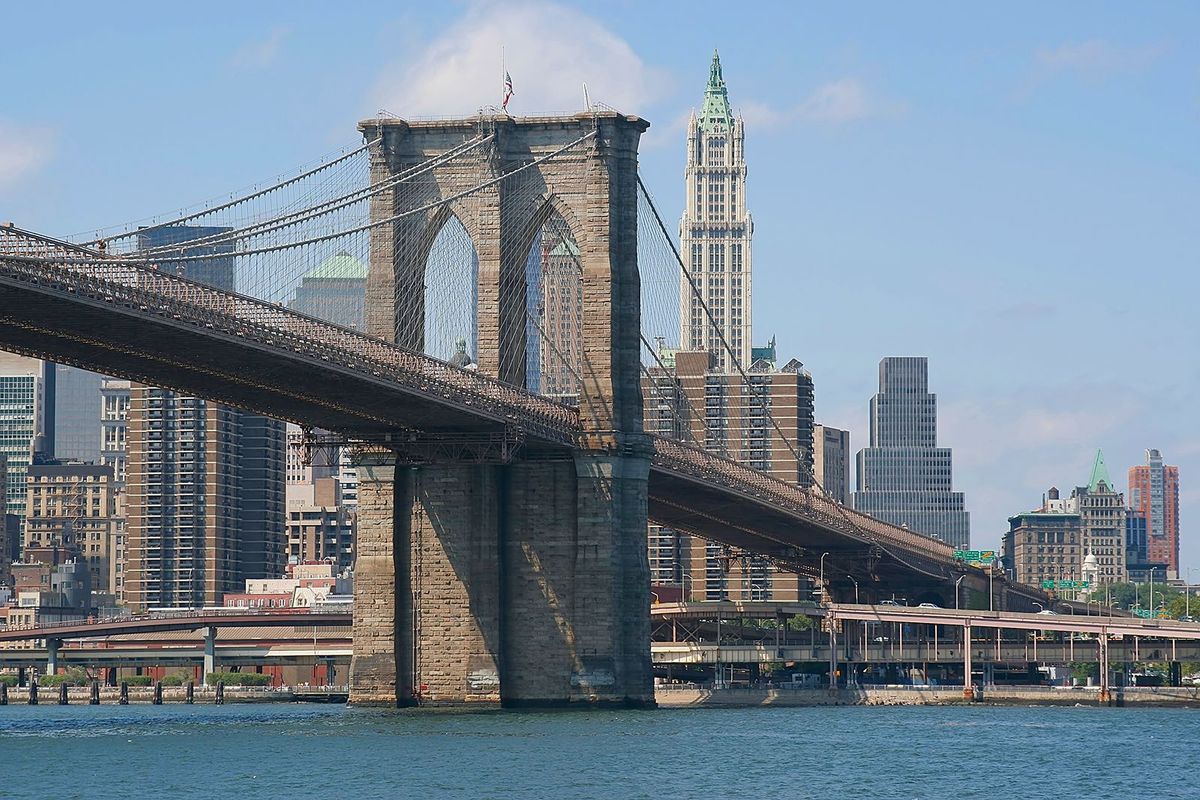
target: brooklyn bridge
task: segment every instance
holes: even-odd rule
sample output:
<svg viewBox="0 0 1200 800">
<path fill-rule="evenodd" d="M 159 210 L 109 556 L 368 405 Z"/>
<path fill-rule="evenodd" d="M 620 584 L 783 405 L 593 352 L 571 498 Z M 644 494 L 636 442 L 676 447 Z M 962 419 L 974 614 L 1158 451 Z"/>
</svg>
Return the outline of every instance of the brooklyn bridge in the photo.
<svg viewBox="0 0 1200 800">
<path fill-rule="evenodd" d="M 646 524 L 652 522 L 768 559 L 784 569 L 820 578 L 829 599 L 869 602 L 899 592 L 953 604 L 961 583 L 995 609 L 1029 610 L 1042 595 L 956 561 L 949 545 L 851 511 L 811 488 L 780 480 L 710 448 L 694 434 L 699 413 L 668 379 L 653 339 L 676 330 L 681 299 L 704 302 L 638 171 L 638 146 L 646 121 L 600 108 L 573 116 L 516 118 L 495 114 L 428 122 L 382 116 L 359 123 L 364 142 L 293 175 L 175 216 L 64 240 L 9 226 L 0 228 L 0 348 L 160 386 L 298 423 L 316 446 L 351 446 L 361 475 L 350 699 L 358 703 L 481 702 L 515 706 L 571 703 L 653 704 Z M 291 310 L 283 304 L 307 269 L 336 253 L 358 253 L 369 265 L 365 331 Z M 234 269 L 238 292 L 213 288 L 203 276 L 217 266 Z M 787 433 L 764 397 L 762 411 L 793 449 L 810 447 Z M 705 309 L 714 337 L 745 376 L 714 315 Z"/>
</svg>

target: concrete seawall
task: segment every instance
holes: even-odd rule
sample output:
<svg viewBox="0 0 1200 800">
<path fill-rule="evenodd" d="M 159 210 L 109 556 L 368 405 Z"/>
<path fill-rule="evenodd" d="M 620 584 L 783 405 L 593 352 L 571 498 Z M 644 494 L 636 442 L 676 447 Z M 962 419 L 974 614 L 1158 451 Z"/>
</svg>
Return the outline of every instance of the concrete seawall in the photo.
<svg viewBox="0 0 1200 800">
<path fill-rule="evenodd" d="M 961 687 L 864 687 L 832 691 L 825 689 L 744 689 L 657 688 L 656 699 L 659 708 L 786 706 L 889 705 L 961 705 L 967 703 Z M 1101 703 L 1099 689 L 1094 687 L 1080 688 L 995 686 L 976 690 L 973 702 L 986 705 L 1053 705 L 1172 706 L 1200 708 L 1200 687 L 1174 688 L 1138 688 L 1112 689 L 1109 702 Z"/>
<path fill-rule="evenodd" d="M 330 702 L 346 703 L 347 691 L 343 688 L 318 688 L 224 687 L 222 701 L 226 703 Z M 154 702 L 155 691 L 153 685 L 128 688 L 128 703 L 133 704 L 150 704 Z M 91 688 L 87 686 L 71 686 L 68 690 L 68 705 L 89 705 L 91 697 Z M 162 688 L 162 704 L 184 704 L 188 693 L 185 687 L 163 687 Z M 196 704 L 212 704 L 217 702 L 217 693 L 215 687 L 194 686 L 192 701 Z M 56 687 L 38 687 L 38 705 L 59 705 L 60 689 Z M 10 687 L 7 693 L 8 705 L 27 705 L 29 700 L 29 690 L 25 687 Z M 100 687 L 99 700 L 101 705 L 114 705 L 120 702 L 120 687 Z"/>
</svg>

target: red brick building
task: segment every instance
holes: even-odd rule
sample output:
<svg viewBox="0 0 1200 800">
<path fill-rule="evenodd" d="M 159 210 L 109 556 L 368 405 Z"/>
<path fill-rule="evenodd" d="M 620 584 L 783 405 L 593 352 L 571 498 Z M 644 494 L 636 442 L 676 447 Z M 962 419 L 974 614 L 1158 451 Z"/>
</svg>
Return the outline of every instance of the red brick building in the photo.
<svg viewBox="0 0 1200 800">
<path fill-rule="evenodd" d="M 1179 575 L 1179 471 L 1177 466 L 1164 465 L 1160 451 L 1149 448 L 1146 452 L 1147 464 L 1130 467 L 1128 471 L 1129 502 L 1131 508 L 1142 513 L 1147 521 L 1147 562 L 1167 564 L 1167 579 L 1177 579 Z"/>
</svg>

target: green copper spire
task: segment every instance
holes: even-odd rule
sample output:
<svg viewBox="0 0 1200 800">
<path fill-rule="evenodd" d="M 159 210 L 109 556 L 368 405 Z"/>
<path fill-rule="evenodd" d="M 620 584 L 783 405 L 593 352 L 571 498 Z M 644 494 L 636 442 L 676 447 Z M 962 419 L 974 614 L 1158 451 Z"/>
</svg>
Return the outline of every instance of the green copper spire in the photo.
<svg viewBox="0 0 1200 800">
<path fill-rule="evenodd" d="M 709 133 L 720 130 L 729 131 L 732 127 L 733 119 L 725 82 L 723 77 L 718 53 L 714 50 L 713 60 L 710 69 L 709 81 L 706 89 L 704 102 L 699 117 L 699 124 L 704 133 Z"/>
<path fill-rule="evenodd" d="M 1102 451 L 1098 450 L 1095 459 L 1088 488 L 1093 492 L 1098 491 L 1098 486 L 1100 482 L 1104 483 L 1109 491 L 1113 491 L 1113 484 L 1106 467 Z"/>
</svg>

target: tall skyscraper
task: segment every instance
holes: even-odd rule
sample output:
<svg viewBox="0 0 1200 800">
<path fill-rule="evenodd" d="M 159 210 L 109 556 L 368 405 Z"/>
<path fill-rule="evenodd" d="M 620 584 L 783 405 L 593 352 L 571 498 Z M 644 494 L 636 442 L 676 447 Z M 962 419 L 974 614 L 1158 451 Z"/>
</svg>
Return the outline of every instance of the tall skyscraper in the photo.
<svg viewBox="0 0 1200 800">
<path fill-rule="evenodd" d="M 246 579 L 281 575 L 284 561 L 284 424 L 201 399 L 138 384 L 133 385 L 128 427 L 127 518 L 125 601 L 139 611 L 154 606 L 183 607 L 220 604 L 224 592 L 240 590 Z"/>
<path fill-rule="evenodd" d="M 746 169 L 743 122 L 732 113 L 718 55 L 714 53 L 702 109 L 691 115 L 687 140 L 686 205 L 680 228 L 681 254 L 699 293 L 740 364 L 747 368 L 751 363 L 751 287 L 751 243 L 754 224 L 745 204 Z M 685 276 L 681 276 L 679 348 L 689 351 L 707 350 L 715 355 L 719 373 L 733 371 L 728 354 Z"/>
<path fill-rule="evenodd" d="M 1166 564 L 1168 579 L 1179 578 L 1179 471 L 1177 466 L 1165 465 L 1160 450 L 1149 448 L 1146 452 L 1146 464 L 1133 466 L 1128 469 L 1129 503 L 1131 508 L 1141 513 L 1146 519 L 1147 549 L 1147 561 Z"/>
<path fill-rule="evenodd" d="M 38 359 L 0 352 L 0 451 L 7 459 L 5 495 L 6 511 L 22 520 L 25 516 L 27 496 L 26 475 L 35 453 L 48 454 L 53 452 L 54 428 L 54 367 Z"/>
<path fill-rule="evenodd" d="M 970 539 L 969 513 L 965 510 L 963 493 L 952 491 L 952 458 L 950 449 L 937 446 L 936 415 L 936 396 L 928 392 L 928 366 L 926 357 L 888 357 L 879 364 L 879 391 L 870 401 L 869 445 L 857 454 L 857 489 L 852 496 L 853 507 L 878 519 L 936 538 L 954 547 L 968 548 Z"/>
<path fill-rule="evenodd" d="M 101 444 L 99 411 L 103 376 L 89 371 L 66 365 L 55 365 L 54 412 L 55 421 L 54 458 L 94 463 L 99 461 Z"/>
<path fill-rule="evenodd" d="M 688 127 L 685 212 L 681 221 L 681 253 L 689 274 L 681 277 L 679 347 L 668 347 L 660 341 L 657 363 L 643 379 L 646 430 L 672 438 L 683 439 L 797 485 L 808 486 L 812 483 L 813 387 L 812 377 L 795 358 L 780 365 L 774 338 L 764 347 L 752 347 L 751 314 L 751 258 L 752 220 L 745 206 L 746 175 L 743 122 L 732 113 L 718 55 L 714 53 L 703 105 L 691 118 Z M 689 599 L 799 600 L 808 581 L 781 571 L 762 558 L 656 526 L 649 527 L 649 558 L 654 582 L 681 585 Z"/>
</svg>

